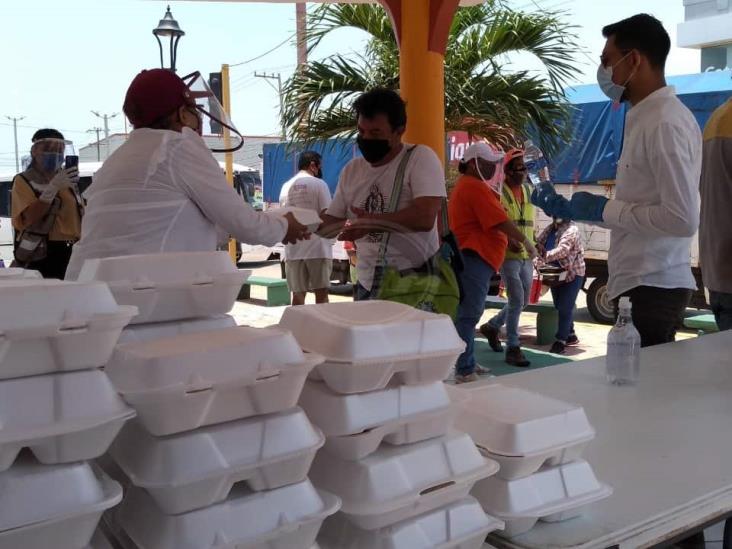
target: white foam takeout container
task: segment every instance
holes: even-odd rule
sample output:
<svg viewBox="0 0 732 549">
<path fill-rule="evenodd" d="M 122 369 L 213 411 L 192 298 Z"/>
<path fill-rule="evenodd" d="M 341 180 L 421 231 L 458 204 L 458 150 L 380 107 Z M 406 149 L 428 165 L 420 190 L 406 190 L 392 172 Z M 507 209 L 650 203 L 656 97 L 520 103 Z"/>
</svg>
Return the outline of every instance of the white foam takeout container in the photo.
<svg viewBox="0 0 732 549">
<path fill-rule="evenodd" d="M 262 215 L 275 218 L 283 217 L 288 213 L 292 213 L 296 220 L 301 224 L 306 226 L 310 232 L 315 232 L 322 223 L 320 216 L 317 211 L 306 208 L 287 206 L 289 207 L 280 207 L 262 212 Z"/>
<path fill-rule="evenodd" d="M 132 319 L 132 324 L 178 320 L 222 314 L 229 312 L 233 306 L 241 288 L 252 271 L 239 270 L 226 252 L 178 252 L 168 253 L 145 254 L 86 260 L 78 277 L 79 281 L 102 281 L 107 282 L 118 304 L 138 306 L 139 314 Z"/>
<path fill-rule="evenodd" d="M 33 280 L 42 279 L 42 275 L 39 271 L 27 269 L 10 267 L 8 268 L 0 268 L 0 284 L 8 280 Z"/>
<path fill-rule="evenodd" d="M 0 474 L 0 549 L 81 549 L 89 544 L 103 511 L 117 505 L 122 497 L 122 490 L 119 484 L 88 463 L 83 462 L 61 465 L 40 465 L 29 456 L 25 456 L 13 466 Z"/>
<path fill-rule="evenodd" d="M 375 300 L 371 301 L 328 303 L 286 308 L 279 325 L 291 330 L 304 350 L 322 355 L 326 358 L 313 372 L 313 379 L 321 379 L 337 393 L 358 393 L 383 389 L 394 376 L 399 383 L 410 385 L 444 380 L 454 366 L 455 360 L 464 349 L 464 343 L 459 337 L 449 316 L 430 313 L 399 303 Z"/>
<path fill-rule="evenodd" d="M 557 522 L 571 519 L 581 515 L 583 507 L 610 496 L 613 488 L 599 482 L 589 464 L 582 459 L 573 462 L 544 468 L 528 477 L 512 480 L 506 480 L 495 477 L 479 481 L 475 486 L 471 494 L 481 503 L 486 513 L 505 521 L 505 530 L 499 534 L 506 537 L 513 537 L 529 531 L 540 520 L 547 522 Z"/>
<path fill-rule="evenodd" d="M 400 385 L 393 383 L 383 390 L 357 394 L 337 394 L 321 381 L 307 380 L 300 398 L 300 404 L 313 422 L 321 428 L 327 437 L 325 450 L 339 457 L 352 460 L 361 459 L 375 451 L 383 441 L 396 445 L 407 444 L 446 434 L 453 423 L 455 409 L 442 382 L 410 386 Z"/>
<path fill-rule="evenodd" d="M 136 414 L 134 410 L 125 405 L 104 373 L 98 370 L 80 371 L 29 377 L 0 381 L 0 472 L 9 469 L 22 447 L 29 447 L 39 461 L 45 464 L 55 464 L 96 458 L 105 452 L 125 422 Z"/>
<path fill-rule="evenodd" d="M 161 436 L 194 429 L 202 426 L 285 410 L 296 405 L 307 374 L 323 357 L 303 354 L 291 333 L 276 327 L 263 328 L 235 327 L 220 330 L 188 334 L 146 342 L 132 342 L 119 345 L 106 370 L 116 388 L 127 402 L 137 410 L 139 420 L 152 435 Z"/>
<path fill-rule="evenodd" d="M 129 491 L 122 506 L 113 513 L 119 525 L 139 549 L 309 549 L 314 544 L 317 533 L 324 519 L 337 511 L 340 505 L 339 499 L 331 494 L 317 491 L 309 480 L 265 492 L 252 492 L 240 485 L 236 486 L 226 501 L 198 510 L 176 515 L 167 515 L 161 512 L 149 495 L 142 490 L 135 488 Z"/>
<path fill-rule="evenodd" d="M 501 468 L 497 476 L 510 480 L 531 475 L 544 465 L 555 465 L 570 462 L 580 458 L 586 446 L 594 438 L 595 433 L 582 407 L 521 389 L 495 384 L 467 390 L 453 390 L 451 394 L 469 395 L 458 404 L 459 410 L 455 424 L 457 428 L 469 433 L 486 456 L 499 462 Z"/>
<path fill-rule="evenodd" d="M 238 326 L 235 320 L 231 315 L 216 315 L 211 317 L 178 321 L 172 321 L 155 323 L 131 325 L 126 327 L 122 332 L 118 340 L 118 344 L 135 342 L 143 342 L 172 337 L 193 333 L 214 331 Z"/>
<path fill-rule="evenodd" d="M 109 360 L 122 329 L 137 312 L 137 308 L 117 305 L 108 287 L 102 283 L 75 283 L 56 280 L 28 279 L 3 281 L 0 285 L 0 380 L 55 372 L 95 368 L 103 365 Z"/>
<path fill-rule="evenodd" d="M 305 480 L 315 454 L 325 441 L 321 432 L 312 426 L 302 409 L 295 408 L 288 411 L 220 424 L 165 437 L 152 437 L 136 422 L 129 423 L 118 436 L 109 453 L 133 484 L 148 491 L 162 511 L 167 514 L 176 514 L 207 506 L 225 500 L 235 483 L 243 481 L 254 491 L 269 490 Z"/>
<path fill-rule="evenodd" d="M 424 514 L 378 530 L 365 530 L 358 528 L 340 513 L 328 518 L 324 523 L 318 538 L 323 549 L 482 549 L 487 534 L 503 527 L 502 521 L 486 515 L 477 501 L 470 496 L 458 501 Z"/>
<path fill-rule="evenodd" d="M 481 456 L 470 437 L 465 433 L 453 432 L 444 436 L 408 445 L 399 446 L 383 445 L 375 452 L 360 461 L 343 460 L 327 452 L 320 452 L 314 461 L 310 476 L 315 485 L 339 496 L 343 500 L 342 511 L 353 524 L 363 529 L 371 530 L 381 528 L 419 515 L 464 498 L 477 480 L 490 476 L 498 470 L 498 463 Z"/>
</svg>

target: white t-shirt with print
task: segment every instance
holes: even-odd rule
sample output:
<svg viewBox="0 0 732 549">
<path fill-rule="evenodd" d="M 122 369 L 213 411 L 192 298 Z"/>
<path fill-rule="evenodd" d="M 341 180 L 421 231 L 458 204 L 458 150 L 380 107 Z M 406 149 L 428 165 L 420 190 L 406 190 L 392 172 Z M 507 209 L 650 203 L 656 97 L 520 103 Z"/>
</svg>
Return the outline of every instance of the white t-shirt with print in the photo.
<svg viewBox="0 0 732 549">
<path fill-rule="evenodd" d="M 309 209 L 319 213 L 328 208 L 331 202 L 330 191 L 326 182 L 319 178 L 315 177 L 304 171 L 300 171 L 283 185 L 279 200 L 282 207 L 295 207 Z M 285 249 L 285 260 L 324 259 L 332 259 L 332 252 L 333 240 L 311 235 L 310 239 L 301 241 L 295 244 L 286 244 Z"/>
<path fill-rule="evenodd" d="M 361 157 L 351 160 L 342 171 L 333 201 L 327 211 L 329 215 L 339 218 L 355 218 L 352 207 L 363 209 L 370 213 L 382 213 L 388 209 L 398 167 L 403 156 L 412 145 L 404 144 L 401 152 L 389 164 L 374 167 Z M 443 166 L 434 151 L 425 145 L 418 145 L 408 161 L 397 211 L 404 209 L 412 205 L 415 198 L 424 197 L 446 197 L 446 192 Z M 400 270 L 419 267 L 440 248 L 437 221 L 430 231 L 402 233 L 393 231 L 387 244 L 386 265 Z M 374 270 L 378 256 L 381 239 L 384 233 L 373 233 L 356 241 L 358 281 L 367 289 L 371 289 Z"/>
</svg>

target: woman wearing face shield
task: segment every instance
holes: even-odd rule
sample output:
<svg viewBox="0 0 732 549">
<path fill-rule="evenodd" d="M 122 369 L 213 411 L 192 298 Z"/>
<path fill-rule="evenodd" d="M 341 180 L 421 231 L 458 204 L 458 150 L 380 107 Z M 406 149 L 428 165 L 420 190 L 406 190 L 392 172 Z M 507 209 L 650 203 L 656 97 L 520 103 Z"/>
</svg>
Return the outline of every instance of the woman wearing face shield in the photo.
<svg viewBox="0 0 732 549">
<path fill-rule="evenodd" d="M 72 252 L 72 247 L 80 236 L 83 208 L 76 184 L 78 173 L 78 167 L 62 168 L 66 152 L 66 143 L 62 134 L 54 129 L 40 129 L 32 136 L 31 161 L 27 169 L 15 177 L 12 188 L 11 207 L 12 224 L 15 231 L 14 243 L 16 263 L 22 267 L 39 271 L 44 278 L 63 278 Z"/>
<path fill-rule="evenodd" d="M 467 148 L 458 168 L 461 174 L 449 199 L 449 212 L 450 226 L 458 241 L 463 256 L 464 268 L 460 275 L 463 297 L 459 306 L 455 323 L 457 331 L 466 344 L 466 349 L 457 359 L 455 379 L 457 384 L 478 380 L 478 375 L 489 371 L 476 363 L 474 353 L 474 337 L 476 327 L 485 309 L 485 300 L 491 278 L 500 268 L 504 260 L 509 238 L 522 244 L 532 260 L 538 255 L 532 241 L 510 220 L 500 201 L 503 155 L 485 143 L 475 143 Z"/>
<path fill-rule="evenodd" d="M 163 69 L 144 70 L 133 80 L 127 92 L 123 109 L 134 128 L 126 142 L 113 153 L 95 175 L 93 184 L 85 194 L 88 202 L 81 238 L 73 253 L 65 278 L 76 279 L 86 259 L 152 253 L 215 250 L 222 236 L 231 235 L 242 242 L 270 246 L 280 242 L 291 242 L 308 237 L 307 228 L 296 221 L 292 214 L 281 217 L 269 217 L 257 212 L 246 203 L 227 182 L 216 160 L 200 134 L 210 133 L 211 119 L 230 130 L 238 144 L 217 153 L 241 147 L 241 138 L 198 73 L 181 78 L 171 71 Z"/>
</svg>

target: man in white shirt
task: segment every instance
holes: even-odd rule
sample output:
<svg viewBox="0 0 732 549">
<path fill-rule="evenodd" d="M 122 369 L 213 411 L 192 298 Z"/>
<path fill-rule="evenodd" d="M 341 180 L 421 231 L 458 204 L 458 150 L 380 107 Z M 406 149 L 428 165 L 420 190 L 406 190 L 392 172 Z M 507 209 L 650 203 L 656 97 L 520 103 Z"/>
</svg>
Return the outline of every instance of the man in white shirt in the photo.
<svg viewBox="0 0 732 549">
<path fill-rule="evenodd" d="M 242 242 L 272 246 L 280 241 L 291 242 L 307 237 L 307 229 L 290 214 L 279 218 L 268 217 L 251 209 L 227 182 L 217 162 L 201 136 L 202 116 L 191 91 L 183 80 L 170 70 L 154 69 L 141 72 L 132 82 L 127 92 L 123 109 L 134 128 L 127 141 L 106 160 L 86 194 L 88 200 L 80 240 L 74 247 L 66 275 L 66 279 L 76 279 L 86 259 L 149 253 L 215 250 L 220 239 L 232 235 Z"/>
<path fill-rule="evenodd" d="M 293 244 L 287 244 L 285 251 L 285 263 L 287 283 L 293 295 L 292 305 L 303 305 L 308 291 L 314 291 L 316 303 L 327 303 L 332 269 L 332 241 L 313 235 L 310 239 Z M 281 190 L 279 201 L 281 207 L 295 207 L 313 210 L 319 214 L 324 213 L 331 202 L 330 190 L 322 177 L 322 156 L 315 151 L 304 151 L 300 156 L 298 162 L 299 172 L 284 184 Z"/>
<path fill-rule="evenodd" d="M 531 199 L 550 216 L 605 225 L 612 230 L 608 258 L 608 294 L 616 303 L 620 296 L 631 296 L 633 321 L 641 336 L 642 347 L 673 341 L 685 309 L 696 286 L 690 265 L 691 240 L 699 225 L 699 186 L 702 152 L 701 131 L 691 112 L 676 97 L 674 88 L 666 85 L 664 67 L 671 40 L 659 21 L 650 15 L 640 14 L 603 28 L 603 34 L 607 39 L 598 70 L 598 82 L 605 93 L 614 101 L 628 101 L 632 107 L 627 114 L 622 152 L 618 163 L 615 200 L 583 192 L 575 193 L 569 201 L 558 195 L 550 184 L 541 184 Z"/>
<path fill-rule="evenodd" d="M 439 237 L 437 229 L 437 216 L 446 193 L 443 167 L 435 152 L 429 147 L 421 145 L 413 146 L 401 142 L 407 123 L 405 103 L 396 92 L 385 89 L 375 89 L 361 95 L 354 103 L 358 132 L 357 144 L 364 157 L 353 159 L 344 167 L 332 202 L 323 218 L 320 234 L 335 235 L 342 230 L 347 219 L 348 225 L 338 239 L 356 242 L 358 261 L 357 265 L 358 281 L 355 294 L 357 300 L 370 299 L 374 274 L 382 240 L 386 234 L 390 234 L 385 256 L 386 265 L 401 270 L 420 268 L 439 248 Z M 398 168 L 406 153 L 410 155 L 406 165 L 403 187 L 395 211 L 388 211 Z"/>
</svg>

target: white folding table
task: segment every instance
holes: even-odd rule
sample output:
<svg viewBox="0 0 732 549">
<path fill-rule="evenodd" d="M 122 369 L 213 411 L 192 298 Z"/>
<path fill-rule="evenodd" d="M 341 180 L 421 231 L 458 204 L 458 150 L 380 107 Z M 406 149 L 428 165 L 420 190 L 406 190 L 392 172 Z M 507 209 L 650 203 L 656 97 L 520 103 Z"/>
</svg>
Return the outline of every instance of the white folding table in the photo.
<svg viewBox="0 0 732 549">
<path fill-rule="evenodd" d="M 612 497 L 587 507 L 582 517 L 559 523 L 539 523 L 529 532 L 508 541 L 491 534 L 489 543 L 499 549 L 549 549 L 553 548 L 600 549 L 615 547 L 626 549 L 667 545 L 689 533 L 732 515 L 732 335 L 730 331 L 641 350 L 640 382 L 635 386 L 614 386 L 606 383 L 604 356 L 459 386 L 459 390 L 472 390 L 481 385 L 497 383 L 534 391 L 583 406 L 598 433 L 585 454 L 600 480 L 615 488 Z"/>
</svg>

